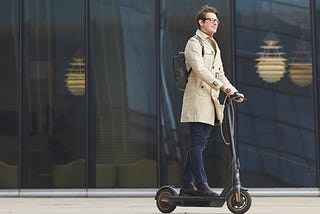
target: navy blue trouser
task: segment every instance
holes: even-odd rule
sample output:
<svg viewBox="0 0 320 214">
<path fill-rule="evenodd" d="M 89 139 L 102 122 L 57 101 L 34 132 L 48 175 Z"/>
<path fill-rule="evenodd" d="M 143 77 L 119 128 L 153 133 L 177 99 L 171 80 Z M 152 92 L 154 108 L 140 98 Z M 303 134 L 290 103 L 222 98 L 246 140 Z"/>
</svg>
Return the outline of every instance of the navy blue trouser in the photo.
<svg viewBox="0 0 320 214">
<path fill-rule="evenodd" d="M 192 182 L 196 181 L 198 183 L 207 183 L 207 178 L 203 162 L 203 151 L 206 146 L 212 130 L 212 126 L 208 124 L 196 122 L 189 123 L 190 144 L 185 161 L 183 171 L 182 178 L 183 182 Z"/>
</svg>

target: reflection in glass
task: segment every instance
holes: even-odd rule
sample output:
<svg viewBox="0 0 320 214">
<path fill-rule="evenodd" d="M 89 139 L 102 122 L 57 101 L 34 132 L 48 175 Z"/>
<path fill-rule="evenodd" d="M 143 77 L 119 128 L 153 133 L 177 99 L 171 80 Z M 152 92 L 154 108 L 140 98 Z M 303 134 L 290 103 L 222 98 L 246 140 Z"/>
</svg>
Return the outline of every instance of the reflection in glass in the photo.
<svg viewBox="0 0 320 214">
<path fill-rule="evenodd" d="M 69 68 L 70 58 L 83 58 L 84 54 L 84 0 L 48 0 L 44 1 L 32 0 L 26 0 L 23 5 L 24 23 L 23 27 L 22 56 L 22 114 L 22 149 L 21 153 L 22 171 L 22 188 L 85 188 L 84 127 L 84 96 L 73 96 L 65 86 L 65 72 Z"/>
<path fill-rule="evenodd" d="M 274 83 L 278 81 L 283 77 L 285 72 L 286 72 L 286 65 L 285 61 L 287 61 L 288 60 L 281 56 L 285 54 L 286 53 L 278 51 L 283 47 L 278 45 L 279 42 L 275 36 L 272 32 L 270 32 L 267 37 L 263 42 L 266 44 L 259 47 L 263 49 L 263 52 L 257 52 L 261 56 L 258 58 L 254 60 L 258 61 L 258 62 L 256 66 L 259 77 L 263 79 L 265 81 L 270 83 Z"/>
<path fill-rule="evenodd" d="M 0 81 L 0 189 L 14 189 L 18 188 L 18 133 L 18 94 L 17 90 L 18 86 L 18 49 L 19 45 L 18 18 L 18 0 L 1 0 L 0 15 L 0 73 L 1 76 Z"/>
<path fill-rule="evenodd" d="M 240 2 L 235 0 L 236 18 L 236 70 L 239 86 L 249 99 L 244 105 L 239 105 L 238 112 L 238 141 L 240 152 L 242 182 L 245 186 L 258 187 L 313 187 L 317 185 L 317 163 L 315 150 L 316 146 L 314 104 L 313 84 L 303 87 L 297 86 L 290 80 L 291 76 L 288 72 L 275 84 L 270 84 L 262 81 L 255 73 L 255 58 L 257 49 L 267 33 L 271 29 L 276 34 L 285 50 L 288 63 L 292 63 L 296 56 L 297 46 L 302 37 L 308 44 L 311 40 L 310 0 L 301 0 L 290 3 L 289 1 L 255 0 L 244 0 Z M 307 47 L 304 51 L 312 52 L 311 47 Z M 302 3 L 306 7 L 300 7 Z M 311 71 L 305 67 L 303 69 Z"/>
<path fill-rule="evenodd" d="M 290 63 L 288 64 L 289 68 L 289 75 L 291 80 L 295 85 L 303 87 L 311 84 L 313 77 L 312 72 L 312 66 L 311 49 L 309 43 L 305 41 L 301 40 L 302 41 L 297 42 L 297 44 L 294 51 L 293 50 L 294 56 L 293 58 L 292 58 Z"/>
<path fill-rule="evenodd" d="M 68 73 L 64 75 L 66 76 L 66 78 L 65 83 L 66 81 L 66 86 L 69 92 L 74 95 L 77 96 L 83 96 L 85 93 L 85 59 L 83 58 L 72 58 L 72 62 L 69 63 L 70 66 L 71 67 L 67 68 Z"/>
<path fill-rule="evenodd" d="M 89 182 L 91 187 L 106 188 L 123 188 L 156 187 L 157 166 L 156 157 L 157 128 L 156 119 L 157 111 L 156 98 L 155 36 L 155 5 L 155 1 L 145 0 L 136 1 L 133 5 L 132 1 L 90 0 L 90 20 L 89 93 L 89 137 L 90 141 L 89 150 L 90 177 Z"/>
</svg>

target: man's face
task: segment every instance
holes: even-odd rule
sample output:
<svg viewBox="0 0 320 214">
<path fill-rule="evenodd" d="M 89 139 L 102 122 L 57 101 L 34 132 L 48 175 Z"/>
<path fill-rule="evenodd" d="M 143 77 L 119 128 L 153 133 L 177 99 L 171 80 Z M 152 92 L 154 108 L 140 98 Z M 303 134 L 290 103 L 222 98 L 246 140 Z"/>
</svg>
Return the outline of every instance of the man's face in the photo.
<svg viewBox="0 0 320 214">
<path fill-rule="evenodd" d="M 219 23 L 219 21 L 215 13 L 207 13 L 206 16 L 207 17 L 203 20 L 199 20 L 200 28 L 201 31 L 210 36 L 211 36 L 215 33 L 216 33 Z"/>
</svg>

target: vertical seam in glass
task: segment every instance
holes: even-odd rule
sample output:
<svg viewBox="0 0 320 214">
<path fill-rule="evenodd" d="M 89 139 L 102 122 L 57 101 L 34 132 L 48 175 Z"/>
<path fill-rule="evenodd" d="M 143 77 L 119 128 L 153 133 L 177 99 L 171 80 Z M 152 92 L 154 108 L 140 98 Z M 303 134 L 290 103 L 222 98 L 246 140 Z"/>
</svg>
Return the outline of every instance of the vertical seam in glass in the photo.
<svg viewBox="0 0 320 214">
<path fill-rule="evenodd" d="M 231 64 L 232 72 L 232 78 L 235 86 L 238 88 L 237 76 L 235 70 L 236 72 L 236 59 L 235 55 L 236 53 L 235 48 L 236 50 L 235 37 L 235 32 L 236 34 L 235 27 L 235 0 L 231 0 L 229 1 L 230 7 L 230 11 L 231 19 L 230 17 L 231 27 L 231 54 L 232 58 L 231 60 L 232 66 Z M 234 137 L 235 142 L 237 142 L 238 136 L 237 132 L 235 132 Z M 235 122 L 235 131 L 237 128 L 237 115 L 236 113 Z"/>
<path fill-rule="evenodd" d="M 316 46 L 317 42 L 316 38 L 316 20 L 315 16 L 316 16 L 315 10 L 316 4 L 315 5 L 315 0 L 310 0 L 310 7 L 311 27 L 311 36 L 312 34 L 311 40 L 312 46 L 311 44 L 312 50 L 312 61 L 313 79 L 313 88 L 314 110 L 315 118 L 316 118 L 314 123 L 315 129 L 315 137 L 316 161 L 316 172 L 317 178 L 316 176 L 317 187 L 319 187 L 320 189 L 320 168 L 319 170 L 320 164 L 320 152 L 319 131 L 319 115 L 317 109 L 319 108 L 317 108 L 319 104 L 318 94 L 317 73 L 317 62 L 316 53 L 317 49 Z"/>
<path fill-rule="evenodd" d="M 162 182 L 160 178 L 161 178 L 161 171 L 160 173 L 161 168 L 160 163 L 161 153 L 160 126 L 160 113 L 161 115 L 160 108 L 160 56 L 160 35 L 159 37 L 160 31 L 160 0 L 155 0 L 155 51 L 156 71 L 156 113 L 157 111 L 156 118 L 156 133 L 157 163 L 157 187 L 158 185 L 159 187 Z"/>
<path fill-rule="evenodd" d="M 88 113 L 89 108 L 88 101 L 89 103 L 88 94 L 88 78 L 89 74 L 88 70 L 89 66 L 88 67 L 89 61 L 89 52 L 88 54 L 89 46 L 89 0 L 85 0 L 84 3 L 84 13 L 85 25 L 84 29 L 85 33 L 85 117 L 84 126 L 85 130 L 84 134 L 85 144 L 85 156 L 86 154 L 85 161 L 85 185 L 86 191 L 89 187 L 89 159 L 89 133 L 88 135 L 89 129 L 88 123 L 89 121 L 89 111 Z"/>
<path fill-rule="evenodd" d="M 18 3 L 18 28 L 19 32 L 18 33 L 19 37 L 18 46 L 18 68 L 17 83 L 18 81 L 17 88 L 17 98 L 18 110 L 17 114 L 18 118 L 18 146 L 17 150 L 18 154 L 18 189 L 20 190 L 22 187 L 22 56 L 23 50 L 22 46 L 23 36 L 23 0 L 19 0 Z"/>
<path fill-rule="evenodd" d="M 231 20 L 230 18 L 231 26 L 231 53 L 232 59 L 231 61 L 232 65 L 231 64 L 232 72 L 232 77 L 234 82 L 235 82 L 237 78 L 235 70 L 236 70 L 235 61 L 235 52 L 236 54 L 235 47 L 235 2 L 234 0 L 230 0 L 230 8 Z"/>
</svg>

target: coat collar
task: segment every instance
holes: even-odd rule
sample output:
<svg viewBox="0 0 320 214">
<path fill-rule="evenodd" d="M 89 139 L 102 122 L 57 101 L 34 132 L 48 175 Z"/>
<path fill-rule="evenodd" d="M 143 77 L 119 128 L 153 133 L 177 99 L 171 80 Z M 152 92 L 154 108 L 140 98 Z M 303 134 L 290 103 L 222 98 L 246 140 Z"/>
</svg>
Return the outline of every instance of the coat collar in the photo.
<svg viewBox="0 0 320 214">
<path fill-rule="evenodd" d="M 203 41 L 207 40 L 210 44 L 211 42 L 211 44 L 217 54 L 218 50 L 219 52 L 219 47 L 218 49 L 217 44 L 214 38 L 209 36 L 200 30 L 199 29 L 196 31 L 196 35 L 198 35 Z"/>
<path fill-rule="evenodd" d="M 197 29 L 196 34 L 197 35 L 203 40 L 209 39 L 214 40 L 213 37 L 208 36 L 208 35 L 201 31 L 202 30 Z"/>
</svg>

